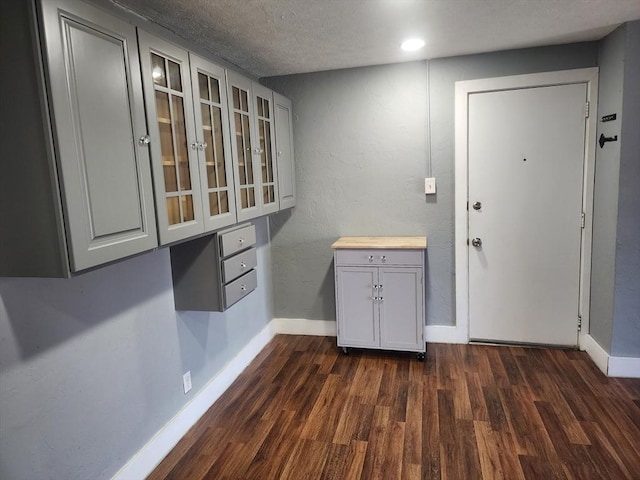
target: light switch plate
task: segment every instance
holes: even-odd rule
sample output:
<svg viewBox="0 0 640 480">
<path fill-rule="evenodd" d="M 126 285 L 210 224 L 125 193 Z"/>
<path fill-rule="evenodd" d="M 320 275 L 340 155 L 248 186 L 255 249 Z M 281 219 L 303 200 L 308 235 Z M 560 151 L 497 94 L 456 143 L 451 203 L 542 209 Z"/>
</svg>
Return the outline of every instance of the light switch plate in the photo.
<svg viewBox="0 0 640 480">
<path fill-rule="evenodd" d="M 435 178 L 431 177 L 433 178 L 425 178 L 425 194 L 435 194 L 436 192 L 436 183 Z"/>
</svg>

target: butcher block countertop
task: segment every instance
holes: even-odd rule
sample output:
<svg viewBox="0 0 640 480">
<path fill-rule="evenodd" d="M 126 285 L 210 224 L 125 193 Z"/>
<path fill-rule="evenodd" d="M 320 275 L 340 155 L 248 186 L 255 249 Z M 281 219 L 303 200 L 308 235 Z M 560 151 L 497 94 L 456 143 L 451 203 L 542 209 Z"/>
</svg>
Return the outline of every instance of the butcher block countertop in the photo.
<svg viewBox="0 0 640 480">
<path fill-rule="evenodd" d="M 332 249 L 427 249 L 427 238 L 424 236 L 397 236 L 393 237 L 342 237 L 332 244 Z"/>
</svg>

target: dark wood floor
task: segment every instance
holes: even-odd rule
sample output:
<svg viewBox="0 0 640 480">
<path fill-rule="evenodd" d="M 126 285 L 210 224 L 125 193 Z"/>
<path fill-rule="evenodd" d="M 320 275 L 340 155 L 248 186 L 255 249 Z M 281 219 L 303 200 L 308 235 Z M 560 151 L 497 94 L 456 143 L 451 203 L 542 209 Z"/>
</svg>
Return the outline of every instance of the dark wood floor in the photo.
<svg viewBox="0 0 640 480">
<path fill-rule="evenodd" d="M 333 337 L 277 336 L 261 353 L 148 478 L 152 479 L 383 479 L 577 479 L 640 479 L 640 380 L 605 378 L 584 352 L 473 345 L 429 344 L 424 364 L 412 354 L 355 350 L 349 357 L 338 351 Z"/>
</svg>

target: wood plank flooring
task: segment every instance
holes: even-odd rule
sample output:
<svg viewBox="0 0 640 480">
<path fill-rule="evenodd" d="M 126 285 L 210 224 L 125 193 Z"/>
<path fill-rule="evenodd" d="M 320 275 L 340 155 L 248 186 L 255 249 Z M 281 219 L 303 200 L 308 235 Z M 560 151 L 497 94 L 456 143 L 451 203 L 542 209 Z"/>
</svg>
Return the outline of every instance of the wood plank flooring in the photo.
<svg viewBox="0 0 640 480">
<path fill-rule="evenodd" d="M 415 354 L 357 350 L 346 356 L 336 348 L 335 338 L 279 335 L 270 343 L 152 473 L 148 479 L 249 479 L 336 480 L 475 479 L 542 480 L 640 479 L 640 380 L 605 378 L 584 352 L 577 351 L 472 345 L 428 344 L 425 363 L 417 361 Z"/>
</svg>

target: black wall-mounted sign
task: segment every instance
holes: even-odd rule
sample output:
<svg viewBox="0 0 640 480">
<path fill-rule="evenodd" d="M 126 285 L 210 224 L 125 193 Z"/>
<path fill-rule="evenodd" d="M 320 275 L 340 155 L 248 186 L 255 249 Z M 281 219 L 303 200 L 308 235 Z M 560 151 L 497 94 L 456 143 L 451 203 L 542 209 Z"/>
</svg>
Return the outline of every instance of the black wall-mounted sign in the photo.
<svg viewBox="0 0 640 480">
<path fill-rule="evenodd" d="M 611 121 L 616 120 L 617 116 L 617 114 L 613 113 L 615 114 L 611 114 L 603 116 L 602 115 L 601 121 L 603 122 L 607 122 Z"/>
</svg>

